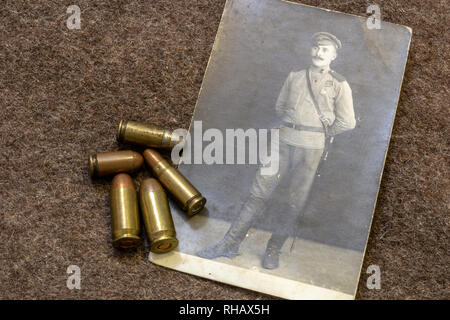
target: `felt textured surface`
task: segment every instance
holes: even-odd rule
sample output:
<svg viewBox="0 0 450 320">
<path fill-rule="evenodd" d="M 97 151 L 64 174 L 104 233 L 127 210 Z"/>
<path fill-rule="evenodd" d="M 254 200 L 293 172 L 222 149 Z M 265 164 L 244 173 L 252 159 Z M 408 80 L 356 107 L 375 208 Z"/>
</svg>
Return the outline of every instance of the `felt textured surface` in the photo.
<svg viewBox="0 0 450 320">
<path fill-rule="evenodd" d="M 225 0 L 169 1 L 19 1 L 5 0 L 0 11 L 0 113 L 2 121 L 0 125 L 0 299 L 266 299 L 272 297 L 159 267 L 147 261 L 148 243 L 134 252 L 116 251 L 111 244 L 109 202 L 110 179 L 90 180 L 87 163 L 88 154 L 115 150 L 121 147 L 114 139 L 119 119 L 137 119 L 173 129 L 189 125 L 224 5 Z M 449 1 L 380 1 L 382 20 L 413 27 L 413 36 L 406 72 L 357 295 L 357 299 L 411 299 L 450 298 L 449 259 L 449 104 L 449 68 L 450 36 L 448 29 L 450 6 Z M 301 1 L 302 3 L 364 16 L 370 1 Z M 366 268 L 373 263 L 381 267 L 381 290 L 368 290 Z M 68 30 L 66 8 L 73 3 L 81 8 L 81 30 Z M 66 286 L 68 265 L 78 265 L 81 269 L 81 290 L 69 290 Z M 136 176 L 138 182 L 149 173 L 143 171 Z"/>
</svg>

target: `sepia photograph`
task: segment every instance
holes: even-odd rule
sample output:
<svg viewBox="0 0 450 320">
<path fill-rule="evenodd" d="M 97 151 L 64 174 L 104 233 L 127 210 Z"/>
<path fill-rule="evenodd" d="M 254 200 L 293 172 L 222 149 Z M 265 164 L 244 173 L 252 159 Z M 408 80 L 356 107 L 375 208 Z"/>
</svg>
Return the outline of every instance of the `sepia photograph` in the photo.
<svg viewBox="0 0 450 320">
<path fill-rule="evenodd" d="M 150 260 L 158 264 L 204 277 L 285 298 L 353 299 L 355 295 L 404 72 L 411 34 L 409 28 L 388 23 L 377 24 L 364 18 L 277 0 L 229 0 L 226 5 L 199 96 L 189 134 L 189 146 L 179 164 L 179 170 L 196 185 L 208 201 L 204 210 L 189 219 L 174 205 L 172 209 L 178 237 L 189 240 L 180 244 L 178 249 L 165 255 L 150 254 Z"/>
</svg>

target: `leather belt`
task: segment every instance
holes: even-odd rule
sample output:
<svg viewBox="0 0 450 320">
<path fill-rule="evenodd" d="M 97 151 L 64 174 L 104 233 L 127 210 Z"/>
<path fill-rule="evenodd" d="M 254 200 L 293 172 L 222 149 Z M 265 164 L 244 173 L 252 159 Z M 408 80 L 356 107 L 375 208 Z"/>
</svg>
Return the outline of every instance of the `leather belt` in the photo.
<svg viewBox="0 0 450 320">
<path fill-rule="evenodd" d="M 284 122 L 283 121 L 284 126 L 298 130 L 304 131 L 319 132 L 324 133 L 324 131 L 323 127 L 315 127 L 303 125 L 297 125 L 292 123 Z"/>
</svg>

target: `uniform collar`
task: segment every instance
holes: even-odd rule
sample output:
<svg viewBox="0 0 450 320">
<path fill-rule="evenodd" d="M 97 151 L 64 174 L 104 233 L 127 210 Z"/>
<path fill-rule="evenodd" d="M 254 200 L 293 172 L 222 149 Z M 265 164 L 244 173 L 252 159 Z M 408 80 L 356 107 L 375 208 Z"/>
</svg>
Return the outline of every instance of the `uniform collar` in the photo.
<svg viewBox="0 0 450 320">
<path fill-rule="evenodd" d="M 331 70 L 329 65 L 324 67 L 317 67 L 313 65 L 311 65 L 309 69 L 312 74 L 319 75 L 324 75 L 329 72 Z"/>
</svg>

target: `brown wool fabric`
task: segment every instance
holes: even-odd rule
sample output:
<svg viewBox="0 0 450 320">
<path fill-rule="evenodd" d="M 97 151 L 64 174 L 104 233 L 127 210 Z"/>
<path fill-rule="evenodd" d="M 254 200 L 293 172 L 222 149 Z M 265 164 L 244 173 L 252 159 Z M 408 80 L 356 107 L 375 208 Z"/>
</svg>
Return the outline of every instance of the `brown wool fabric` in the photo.
<svg viewBox="0 0 450 320">
<path fill-rule="evenodd" d="M 115 138 L 119 119 L 138 119 L 172 129 L 188 128 L 224 6 L 225 0 L 79 1 L 27 1 L 5 0 L 0 11 L 0 153 L 0 299 L 264 299 L 272 297 L 155 266 L 147 261 L 148 243 L 136 251 L 129 253 L 114 250 L 111 243 L 109 205 L 110 178 L 91 180 L 88 171 L 88 154 L 116 150 L 120 147 Z M 449 298 L 449 169 L 449 69 L 450 35 L 447 29 L 450 9 L 449 1 L 417 0 L 379 1 L 383 20 L 413 27 L 413 36 L 406 72 L 357 295 L 357 299 L 412 299 Z M 364 16 L 370 1 L 307 0 L 301 3 Z M 366 289 L 366 268 L 372 264 L 380 265 L 382 290 Z M 79 265 L 82 273 L 81 290 L 69 290 L 66 286 L 68 265 Z M 81 8 L 81 30 L 68 30 L 66 8 L 74 3 Z M 150 174 L 144 171 L 136 175 L 137 184 Z"/>
</svg>

